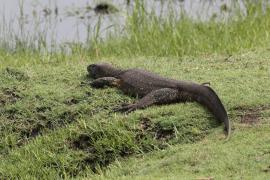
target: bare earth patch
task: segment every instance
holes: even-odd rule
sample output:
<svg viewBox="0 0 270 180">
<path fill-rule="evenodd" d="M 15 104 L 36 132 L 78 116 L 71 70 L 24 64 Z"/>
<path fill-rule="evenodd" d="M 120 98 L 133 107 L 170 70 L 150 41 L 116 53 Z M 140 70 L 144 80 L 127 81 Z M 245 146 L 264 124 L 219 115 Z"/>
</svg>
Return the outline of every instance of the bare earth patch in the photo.
<svg viewBox="0 0 270 180">
<path fill-rule="evenodd" d="M 260 123 L 260 120 L 262 116 L 262 112 L 270 109 L 270 105 L 263 105 L 265 106 L 253 107 L 255 108 L 247 107 L 238 107 L 234 110 L 238 110 L 236 111 L 240 112 L 240 123 L 246 124 L 250 124 L 251 125 Z"/>
<path fill-rule="evenodd" d="M 246 124 L 255 124 L 259 123 L 259 121 L 260 113 L 258 112 L 247 112 L 249 113 L 244 113 L 241 117 L 241 118 L 240 122 Z"/>
</svg>

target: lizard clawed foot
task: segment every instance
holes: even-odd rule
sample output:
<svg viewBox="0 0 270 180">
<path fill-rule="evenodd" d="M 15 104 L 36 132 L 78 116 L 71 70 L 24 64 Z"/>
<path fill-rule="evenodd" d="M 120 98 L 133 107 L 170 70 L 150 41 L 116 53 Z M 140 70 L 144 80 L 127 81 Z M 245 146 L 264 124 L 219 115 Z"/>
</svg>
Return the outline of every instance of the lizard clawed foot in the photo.
<svg viewBox="0 0 270 180">
<path fill-rule="evenodd" d="M 91 87 L 96 88 L 102 88 L 106 85 L 100 81 L 93 81 L 89 83 Z"/>
<path fill-rule="evenodd" d="M 120 112 L 128 114 L 129 113 L 137 109 L 137 108 L 136 104 L 125 104 L 120 107 L 117 107 L 112 110 L 115 112 Z"/>
</svg>

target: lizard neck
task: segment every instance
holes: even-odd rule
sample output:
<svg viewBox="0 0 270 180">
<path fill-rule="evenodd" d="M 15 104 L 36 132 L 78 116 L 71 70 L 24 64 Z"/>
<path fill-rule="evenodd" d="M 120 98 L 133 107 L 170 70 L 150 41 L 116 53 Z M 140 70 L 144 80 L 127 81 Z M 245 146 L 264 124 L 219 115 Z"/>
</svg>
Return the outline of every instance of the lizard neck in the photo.
<svg viewBox="0 0 270 180">
<path fill-rule="evenodd" d="M 107 73 L 109 74 L 106 76 L 115 77 L 115 78 L 119 77 L 120 74 L 122 74 L 123 70 L 117 68 L 111 67 L 108 71 Z"/>
</svg>

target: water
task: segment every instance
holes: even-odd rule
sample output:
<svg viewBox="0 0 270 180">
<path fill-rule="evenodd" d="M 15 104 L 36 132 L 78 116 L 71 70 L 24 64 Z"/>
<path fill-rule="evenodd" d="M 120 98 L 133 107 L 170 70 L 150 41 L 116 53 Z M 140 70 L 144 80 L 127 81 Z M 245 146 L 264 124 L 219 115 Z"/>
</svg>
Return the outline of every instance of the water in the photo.
<svg viewBox="0 0 270 180">
<path fill-rule="evenodd" d="M 30 41 L 38 46 L 42 44 L 47 47 L 52 47 L 56 45 L 73 43 L 75 42 L 84 44 L 91 39 L 103 39 L 107 36 L 115 33 L 124 34 L 125 30 L 126 18 L 132 11 L 135 5 L 134 0 L 115 0 L 107 1 L 114 6 L 110 9 L 114 12 L 109 14 L 104 14 L 97 13 L 94 9 L 100 1 L 94 0 L 2 0 L 0 9 L 2 17 L 0 21 L 0 39 L 8 46 L 15 46 L 12 42 L 25 41 Z M 229 18 L 235 13 L 234 10 L 238 8 L 245 14 L 245 7 L 243 1 L 239 0 L 179 0 L 148 0 L 144 1 L 146 10 L 148 13 L 152 12 L 164 18 L 173 11 L 179 18 L 182 12 L 196 20 L 206 21 L 212 18 L 223 20 Z"/>
</svg>

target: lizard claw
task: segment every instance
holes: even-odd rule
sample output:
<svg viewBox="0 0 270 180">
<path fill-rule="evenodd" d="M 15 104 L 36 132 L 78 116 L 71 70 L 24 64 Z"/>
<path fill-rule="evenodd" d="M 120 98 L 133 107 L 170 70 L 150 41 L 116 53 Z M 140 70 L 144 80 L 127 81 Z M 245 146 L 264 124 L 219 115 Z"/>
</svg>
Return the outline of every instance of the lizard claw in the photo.
<svg viewBox="0 0 270 180">
<path fill-rule="evenodd" d="M 91 87 L 99 89 L 97 88 L 104 88 L 106 84 L 103 82 L 99 80 L 95 80 L 93 81 L 92 81 L 89 83 Z"/>
<path fill-rule="evenodd" d="M 112 110 L 115 112 L 120 112 L 128 114 L 129 113 L 135 110 L 136 110 L 136 105 L 134 104 L 130 104 L 128 105 L 122 105 L 121 107 L 117 107 Z"/>
</svg>

